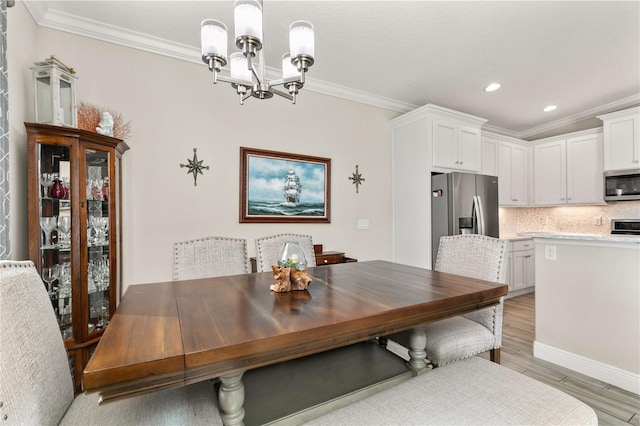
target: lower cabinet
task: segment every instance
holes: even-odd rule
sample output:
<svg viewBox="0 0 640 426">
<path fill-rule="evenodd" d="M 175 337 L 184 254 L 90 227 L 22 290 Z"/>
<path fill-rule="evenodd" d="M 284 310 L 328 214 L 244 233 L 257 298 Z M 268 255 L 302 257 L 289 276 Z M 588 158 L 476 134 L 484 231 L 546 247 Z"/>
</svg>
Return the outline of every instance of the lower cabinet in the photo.
<svg viewBox="0 0 640 426">
<path fill-rule="evenodd" d="M 527 293 L 534 291 L 535 285 L 535 253 L 533 240 L 518 240 L 510 242 L 510 249 L 508 255 L 507 276 L 507 282 L 509 285 L 509 292 L 507 297 L 511 297 Z"/>
</svg>

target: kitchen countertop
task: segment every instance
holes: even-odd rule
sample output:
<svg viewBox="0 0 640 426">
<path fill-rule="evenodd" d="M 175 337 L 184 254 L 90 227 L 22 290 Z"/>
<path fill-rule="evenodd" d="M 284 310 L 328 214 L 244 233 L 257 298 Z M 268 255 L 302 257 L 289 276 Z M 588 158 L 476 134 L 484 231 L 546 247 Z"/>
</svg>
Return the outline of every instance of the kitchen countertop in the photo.
<svg viewBox="0 0 640 426">
<path fill-rule="evenodd" d="M 531 237 L 521 236 L 518 234 L 500 234 L 499 238 L 504 240 L 515 241 L 529 240 L 533 238 Z"/>
<path fill-rule="evenodd" d="M 540 238 L 559 239 L 574 240 L 597 241 L 619 242 L 636 243 L 640 243 L 640 236 L 636 235 L 630 235 L 618 234 L 614 235 L 608 234 L 593 234 L 573 233 L 551 232 L 523 232 L 516 235 L 522 238 Z"/>
</svg>

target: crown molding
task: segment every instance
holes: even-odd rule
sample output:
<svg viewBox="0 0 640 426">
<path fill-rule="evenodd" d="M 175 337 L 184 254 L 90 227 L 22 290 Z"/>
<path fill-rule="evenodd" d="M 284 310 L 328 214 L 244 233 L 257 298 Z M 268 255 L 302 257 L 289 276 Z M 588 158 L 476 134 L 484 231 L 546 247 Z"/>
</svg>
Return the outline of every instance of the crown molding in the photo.
<svg viewBox="0 0 640 426">
<path fill-rule="evenodd" d="M 482 130 L 485 131 L 500 135 L 518 139 L 520 138 L 519 136 L 521 132 L 514 131 L 491 125 L 485 124 L 482 126 Z"/>
<path fill-rule="evenodd" d="M 556 129 L 574 124 L 587 119 L 594 118 L 599 115 L 637 105 L 640 103 L 640 94 L 636 94 L 601 106 L 590 109 L 574 115 L 538 126 L 519 132 L 517 137 L 522 139 L 540 134 L 544 132 L 551 131 Z"/>
<path fill-rule="evenodd" d="M 122 28 L 50 9 L 40 2 L 25 2 L 28 10 L 37 24 L 43 27 L 66 32 L 128 47 L 185 61 L 203 65 L 200 49 L 194 47 Z M 381 108 L 397 112 L 404 113 L 414 110 L 418 106 L 337 85 L 320 80 L 306 77 L 305 82 L 305 89 L 318 93 L 340 98 Z M 279 76 L 280 71 L 267 67 L 266 71 L 267 75 Z"/>
<path fill-rule="evenodd" d="M 50 9 L 45 2 L 37 2 L 23 1 L 25 6 L 37 25 L 48 28 L 95 39 L 202 65 L 200 49 L 194 47 L 122 28 L 115 26 Z M 373 106 L 405 114 L 420 107 L 407 103 L 311 78 L 306 78 L 305 89 L 319 93 Z M 578 114 L 522 131 L 513 131 L 490 125 L 484 125 L 483 129 L 507 136 L 521 139 L 576 123 L 583 120 L 620 109 L 640 104 L 640 94 L 585 111 Z M 267 75 L 279 75 L 276 69 L 266 68 Z"/>
</svg>

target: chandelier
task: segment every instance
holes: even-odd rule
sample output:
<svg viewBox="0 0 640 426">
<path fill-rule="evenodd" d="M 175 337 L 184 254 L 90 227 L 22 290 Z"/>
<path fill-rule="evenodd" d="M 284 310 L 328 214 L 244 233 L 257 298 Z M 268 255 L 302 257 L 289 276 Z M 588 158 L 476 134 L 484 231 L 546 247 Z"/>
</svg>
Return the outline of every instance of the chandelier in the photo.
<svg viewBox="0 0 640 426">
<path fill-rule="evenodd" d="M 218 74 L 227 63 L 227 26 L 218 20 L 208 19 L 201 22 L 202 59 L 207 65 L 213 76 L 213 83 L 220 81 L 230 83 L 239 96 L 241 106 L 249 96 L 261 99 L 270 99 L 274 93 L 290 100 L 295 104 L 297 94 L 304 84 L 305 73 L 314 62 L 314 29 L 312 24 L 306 21 L 294 21 L 289 28 L 289 43 L 290 51 L 282 56 L 282 79 L 269 81 L 265 79 L 265 69 L 263 53 L 262 1 L 254 0 L 237 0 L 234 4 L 234 18 L 236 46 L 242 51 L 233 53 L 229 57 L 229 77 Z M 273 88 L 280 85 L 287 89 L 289 93 Z"/>
</svg>

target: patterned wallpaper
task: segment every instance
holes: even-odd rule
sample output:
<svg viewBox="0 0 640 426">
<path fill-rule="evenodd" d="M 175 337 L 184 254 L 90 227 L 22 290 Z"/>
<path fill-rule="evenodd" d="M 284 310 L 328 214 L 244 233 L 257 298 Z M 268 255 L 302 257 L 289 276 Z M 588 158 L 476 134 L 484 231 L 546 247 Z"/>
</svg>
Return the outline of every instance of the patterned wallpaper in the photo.
<svg viewBox="0 0 640 426">
<path fill-rule="evenodd" d="M 9 230 L 10 219 L 9 198 L 9 143 L 8 102 L 8 81 L 7 58 L 6 52 L 7 46 L 7 0 L 1 0 L 0 7 L 1 40 L 0 45 L 0 138 L 0 259 L 9 259 L 10 253 Z"/>
<path fill-rule="evenodd" d="M 598 206 L 574 206 L 552 207 L 518 208 L 500 208 L 500 233 L 502 238 L 509 238 L 520 232 L 566 232 L 605 235 L 610 234 L 611 219 L 640 219 L 640 201 L 627 201 Z"/>
</svg>

